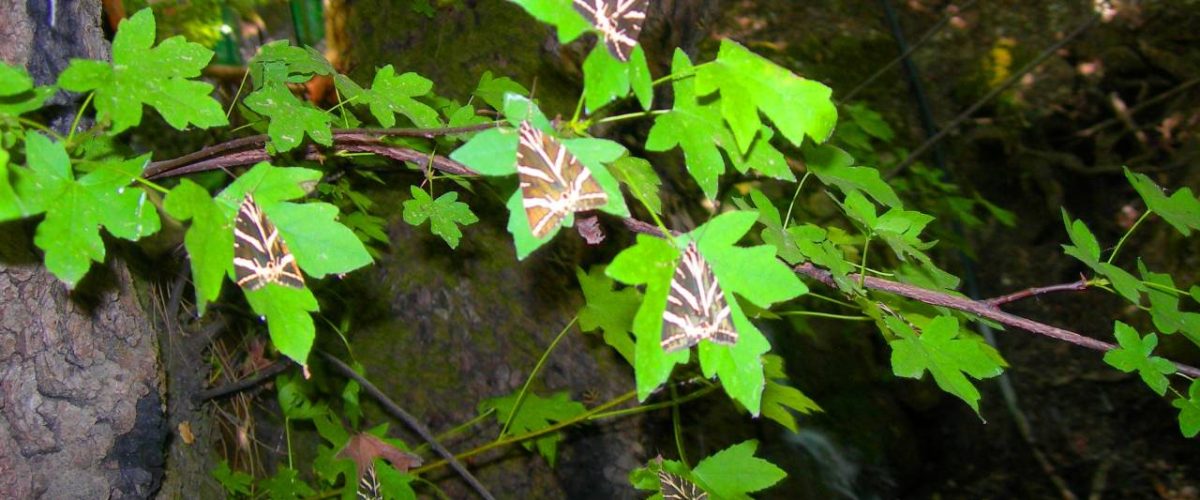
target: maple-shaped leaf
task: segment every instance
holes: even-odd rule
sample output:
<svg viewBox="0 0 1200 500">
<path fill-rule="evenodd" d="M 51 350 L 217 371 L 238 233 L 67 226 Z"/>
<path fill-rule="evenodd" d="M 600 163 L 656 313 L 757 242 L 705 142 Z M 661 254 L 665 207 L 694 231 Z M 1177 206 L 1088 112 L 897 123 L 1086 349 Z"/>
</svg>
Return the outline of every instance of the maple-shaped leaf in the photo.
<svg viewBox="0 0 1200 500">
<path fill-rule="evenodd" d="M 255 88 L 261 88 L 270 84 L 299 84 L 307 82 L 317 75 L 331 75 L 337 72 L 323 55 L 312 47 L 292 47 L 289 40 L 276 40 L 259 47 L 258 52 L 249 63 L 250 75 Z"/>
<path fill-rule="evenodd" d="M 852 191 L 860 191 L 870 196 L 883 205 L 898 208 L 902 207 L 902 202 L 888 183 L 882 179 L 878 169 L 867 167 L 856 167 L 852 156 L 839 148 L 827 144 L 803 149 L 807 167 L 823 184 L 837 186 L 843 193 L 848 194 Z"/>
<path fill-rule="evenodd" d="M 297 470 L 287 467 L 280 467 L 272 477 L 262 480 L 259 487 L 266 491 L 272 500 L 301 499 L 310 497 L 317 493 L 300 478 Z"/>
<path fill-rule="evenodd" d="M 477 410 L 481 415 L 493 410 L 498 423 L 510 422 L 508 430 L 509 435 L 518 435 L 543 429 L 557 422 L 565 421 L 585 412 L 586 408 L 583 404 L 571 400 L 566 392 L 558 392 L 547 398 L 543 398 L 529 391 L 522 400 L 516 415 L 510 417 L 518 400 L 518 394 L 486 399 L 479 404 Z M 553 466 L 557 456 L 557 443 L 562 440 L 562 433 L 555 432 L 530 440 L 522 441 L 525 448 L 531 451 L 535 445 L 540 454 Z"/>
<path fill-rule="evenodd" d="M 158 231 L 160 218 L 143 190 L 129 186 L 148 160 L 148 155 L 123 162 L 105 162 L 80 179 L 75 179 L 68 156 L 62 144 L 35 132 L 26 135 L 26 152 L 28 167 L 17 170 L 16 196 L 22 202 L 25 216 L 45 212 L 45 219 L 38 225 L 33 242 L 45 252 L 45 264 L 53 274 L 70 287 L 74 287 L 87 272 L 92 262 L 103 262 L 105 255 L 105 246 L 98 230 L 104 226 L 115 236 L 134 241 Z"/>
<path fill-rule="evenodd" d="M 1172 401 L 1172 405 L 1181 411 L 1178 418 L 1181 432 L 1185 437 L 1191 438 L 1200 433 L 1200 378 L 1192 381 L 1189 389 L 1187 398 L 1178 398 Z"/>
<path fill-rule="evenodd" d="M 141 123 L 143 103 L 155 108 L 169 125 L 182 131 L 189 123 L 203 128 L 227 125 L 228 121 L 220 103 L 211 97 L 212 85 L 191 79 L 199 76 L 214 54 L 199 44 L 188 42 L 181 36 L 170 37 L 154 48 L 156 30 L 155 21 L 150 9 L 146 8 L 121 22 L 112 44 L 112 63 L 75 58 L 59 76 L 58 83 L 62 88 L 77 92 L 95 91 L 94 104 L 101 120 L 111 120 L 114 134 Z"/>
<path fill-rule="evenodd" d="M 360 478 L 375 462 L 377 458 L 385 459 L 397 470 L 405 472 L 414 467 L 420 466 L 423 462 L 420 457 L 401 449 L 368 432 L 362 432 L 351 436 L 345 445 L 337 454 L 337 458 L 350 459 L 355 463 Z"/>
<path fill-rule="evenodd" d="M 429 94 L 433 86 L 432 82 L 416 73 L 410 72 L 398 75 L 390 64 L 377 70 L 370 89 L 363 89 L 347 78 L 340 75 L 335 80 L 344 98 L 356 105 L 367 105 L 373 115 L 383 127 L 388 128 L 395 126 L 395 114 L 402 114 L 411 120 L 416 126 L 424 128 L 436 127 L 440 124 L 438 113 L 430 106 L 413 98 Z"/>
<path fill-rule="evenodd" d="M 1121 296 L 1133 303 L 1140 303 L 1140 294 L 1146 289 L 1141 281 L 1125 270 L 1109 263 L 1099 261 L 1101 252 L 1099 243 L 1091 231 L 1081 220 L 1072 221 L 1064 208 L 1062 212 L 1065 227 L 1073 245 L 1062 245 L 1065 254 L 1074 257 L 1107 279 Z"/>
<path fill-rule="evenodd" d="M 587 304 L 579 313 L 579 322 L 581 330 L 590 331 L 598 329 L 602 331 L 605 343 L 611 346 L 632 365 L 634 364 L 634 342 L 630 335 L 634 318 L 643 298 L 636 288 L 630 287 L 619 290 L 612 289 L 616 282 L 604 274 L 605 266 L 594 266 L 590 272 L 585 274 L 581 268 L 575 271 Z"/>
<path fill-rule="evenodd" d="M 1161 334 L 1171 334 L 1181 332 L 1196 344 L 1200 345 L 1200 313 L 1181 311 L 1179 307 L 1179 299 L 1173 278 L 1168 274 L 1150 272 L 1139 258 L 1138 265 L 1140 273 L 1147 284 L 1145 288 L 1150 304 L 1150 312 L 1155 326 Z M 1160 286 L 1148 286 L 1152 284 Z"/>
<path fill-rule="evenodd" d="M 184 246 L 188 253 L 199 314 L 204 315 L 207 303 L 217 300 L 225 276 L 234 256 L 232 218 L 218 205 L 204 188 L 185 178 L 165 196 L 163 207 L 170 216 L 180 221 L 192 221 L 184 236 Z"/>
<path fill-rule="evenodd" d="M 452 191 L 444 193 L 435 200 L 425 191 L 414 185 L 410 189 L 413 199 L 404 202 L 403 220 L 407 223 L 416 227 L 429 219 L 431 232 L 442 237 L 451 248 L 456 248 L 462 235 L 458 227 L 472 224 L 478 221 L 477 216 L 471 212 L 467 204 L 457 201 L 457 192 Z"/>
<path fill-rule="evenodd" d="M 701 103 L 697 98 L 694 78 L 682 78 L 674 81 L 674 106 L 670 112 L 657 116 L 644 145 L 649 151 L 669 151 L 677 146 L 682 148 L 688 170 L 708 197 L 716 197 L 717 179 L 725 170 L 724 160 L 718 146 L 725 130 L 718 107 L 709 102 Z M 690 74 L 693 67 L 687 56 L 678 49 L 674 56 L 672 70 L 673 74 Z"/>
<path fill-rule="evenodd" d="M 648 160 L 631 156 L 624 156 L 611 164 L 612 173 L 621 183 L 626 185 L 636 198 L 644 204 L 648 210 L 658 214 L 662 214 L 662 204 L 660 192 L 662 181 Z"/>
<path fill-rule="evenodd" d="M 250 485 L 254 478 L 243 471 L 233 471 L 229 466 L 227 460 L 221 460 L 216 468 L 210 472 L 211 474 L 228 494 L 232 495 L 237 494 L 244 496 L 249 496 L 251 492 Z"/>
<path fill-rule="evenodd" d="M 904 321 L 890 316 L 885 319 L 886 326 L 897 338 L 889 342 L 892 349 L 891 361 L 895 375 L 910 378 L 920 378 L 928 369 L 939 387 L 963 400 L 978 413 L 979 392 L 967 377 L 982 379 L 999 375 L 1005 365 L 996 350 L 978 337 L 961 334 L 957 318 L 950 316 L 938 316 L 924 326 L 919 334 Z"/>
<path fill-rule="evenodd" d="M 1126 373 L 1138 372 L 1143 381 L 1160 396 L 1164 394 L 1169 384 L 1166 375 L 1175 373 L 1176 369 L 1173 363 L 1163 358 L 1151 355 L 1158 342 L 1157 335 L 1153 333 L 1143 337 L 1132 327 L 1117 320 L 1114 327 L 1114 334 L 1120 346 L 1106 353 L 1103 358 L 1106 363 Z"/>
<path fill-rule="evenodd" d="M 769 354 L 763 356 L 764 374 L 766 378 L 766 385 L 763 392 L 762 403 L 762 415 L 782 425 L 793 432 L 798 432 L 798 425 L 791 411 L 807 414 L 823 410 L 815 402 L 798 389 L 784 384 L 789 379 L 784 370 L 783 360 L 779 355 Z"/>
<path fill-rule="evenodd" d="M 799 77 L 786 69 L 752 52 L 735 42 L 727 39 L 721 41 L 717 60 L 696 69 L 696 92 L 702 96 L 719 90 L 721 95 L 721 113 L 731 128 L 739 150 L 744 154 L 748 152 L 762 126 L 758 112 L 764 113 L 793 145 L 800 146 L 806 135 L 818 142 L 823 142 L 830 136 L 837 119 L 837 112 L 830 98 L 832 90 L 818 82 Z"/>
<path fill-rule="evenodd" d="M 283 83 L 271 83 L 247 96 L 244 100 L 245 105 L 255 112 L 270 118 L 267 132 L 276 150 L 282 152 L 293 149 L 301 143 L 306 132 L 317 143 L 327 146 L 332 145 L 331 118 L 330 114 L 296 98 Z"/>
<path fill-rule="evenodd" d="M 729 499 L 749 499 L 748 493 L 756 492 L 770 487 L 786 477 L 786 472 L 770 462 L 754 456 L 758 444 L 757 440 L 750 440 L 729 447 L 700 461 L 692 471 L 693 475 L 702 486 L 716 498 Z"/>
<path fill-rule="evenodd" d="M 523 96 L 529 95 L 529 91 L 519 83 L 507 77 L 494 77 L 490 71 L 485 71 L 481 76 L 474 94 L 494 109 L 499 111 L 504 109 L 505 99 L 505 95 L 510 93 Z"/>
<path fill-rule="evenodd" d="M 1169 197 L 1164 194 L 1162 189 L 1148 177 L 1143 174 L 1133 172 L 1126 167 L 1125 172 L 1128 179 L 1146 203 L 1148 208 L 1158 214 L 1185 236 L 1189 236 L 1192 230 L 1200 230 L 1200 202 L 1190 188 L 1185 187 L 1178 190 Z"/>
</svg>

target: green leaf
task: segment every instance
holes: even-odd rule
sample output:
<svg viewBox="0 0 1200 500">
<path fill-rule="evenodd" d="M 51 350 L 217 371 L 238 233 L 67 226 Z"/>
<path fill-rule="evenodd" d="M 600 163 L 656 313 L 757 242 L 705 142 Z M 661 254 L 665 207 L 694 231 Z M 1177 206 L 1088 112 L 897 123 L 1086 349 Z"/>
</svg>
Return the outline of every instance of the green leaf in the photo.
<svg viewBox="0 0 1200 500">
<path fill-rule="evenodd" d="M 225 492 L 231 495 L 235 494 L 248 495 L 251 493 L 250 486 L 253 478 L 248 474 L 244 472 L 231 470 L 226 460 L 221 460 L 216 468 L 212 472 L 213 477 L 220 483 Z"/>
<path fill-rule="evenodd" d="M 669 241 L 639 233 L 634 245 L 623 250 L 604 271 L 609 277 L 629 285 L 646 285 L 643 301 L 634 319 L 633 328 L 635 335 L 635 378 L 639 400 L 644 400 L 655 389 L 667 380 L 675 364 L 688 362 L 689 350 L 666 354 L 660 346 L 661 338 L 662 312 L 665 308 L 669 284 L 681 252 Z"/>
<path fill-rule="evenodd" d="M 1132 327 L 1117 320 L 1114 333 L 1120 346 L 1106 353 L 1103 358 L 1106 363 L 1126 373 L 1137 371 L 1145 383 L 1160 396 L 1164 395 L 1169 384 L 1165 375 L 1173 374 L 1176 370 L 1174 364 L 1163 358 L 1151 355 L 1158 342 L 1156 334 L 1151 333 L 1143 337 Z"/>
<path fill-rule="evenodd" d="M 524 210 L 521 191 L 519 188 L 513 192 L 505 205 L 509 212 L 509 218 L 506 228 L 513 237 L 516 256 L 518 260 L 522 260 L 534 251 L 554 238 L 562 228 L 569 223 L 573 223 L 573 214 L 568 214 L 563 223 L 554 227 L 542 238 L 537 238 L 532 234 L 532 230 L 529 226 L 528 218 Z"/>
<path fill-rule="evenodd" d="M 256 290 L 245 290 L 245 296 L 254 311 L 266 320 L 272 342 L 280 352 L 300 364 L 305 365 L 315 337 L 315 329 L 310 313 L 318 310 L 317 301 L 308 288 L 297 289 L 270 283 L 263 288 Z"/>
<path fill-rule="evenodd" d="M 763 365 L 766 382 L 762 399 L 762 415 L 782 425 L 793 432 L 798 432 L 798 425 L 789 408 L 804 415 L 823 410 L 816 403 L 797 389 L 784 384 L 789 378 L 784 371 L 783 360 L 779 355 L 768 354 L 763 357 Z"/>
<path fill-rule="evenodd" d="M 837 186 L 843 193 L 848 194 L 853 191 L 860 191 L 886 206 L 898 208 L 903 206 L 901 201 L 892 188 L 881 177 L 878 170 L 874 168 L 853 166 L 854 159 L 847 153 L 833 145 L 821 145 L 804 149 L 807 168 L 824 184 Z"/>
<path fill-rule="evenodd" d="M 349 228 L 337 221 L 338 209 L 333 205 L 321 202 L 299 204 L 287 202 L 264 202 L 258 203 L 263 211 L 279 231 L 300 268 L 313 277 L 320 278 L 328 274 L 343 274 L 370 264 L 372 260 L 362 243 Z"/>
<path fill-rule="evenodd" d="M 0 149 L 0 222 L 14 219 L 22 217 L 23 213 L 22 207 L 20 202 L 10 183 L 10 176 L 8 168 L 8 164 L 10 157 L 7 151 Z M 4 66 L 0 63 L 0 67 Z"/>
<path fill-rule="evenodd" d="M 0 96 L 9 96 L 22 93 L 32 89 L 34 82 L 23 67 L 11 66 L 4 62 L 0 61 Z"/>
<path fill-rule="evenodd" d="M 188 179 L 184 179 L 168 193 L 164 201 L 164 210 L 172 217 L 181 221 L 193 221 L 184 236 L 184 245 L 189 255 L 199 314 L 204 315 L 207 303 L 215 301 L 219 295 L 226 271 L 231 266 L 234 255 L 231 217 L 203 188 Z"/>
<path fill-rule="evenodd" d="M 697 100 L 695 78 L 681 78 L 674 81 L 674 106 L 671 112 L 658 115 L 648 135 L 645 147 L 651 151 L 667 151 L 679 146 L 683 151 L 688 169 L 707 197 L 716 198 L 717 178 L 726 170 L 718 145 L 727 131 L 721 121 L 720 110 L 712 103 L 702 104 Z M 672 73 L 678 75 L 690 74 L 693 70 L 691 62 L 681 50 L 676 50 L 673 61 Z"/>
<path fill-rule="evenodd" d="M 604 274 L 605 266 L 594 266 L 590 272 L 586 273 L 581 269 L 576 269 L 576 275 L 585 298 L 586 304 L 579 314 L 579 324 L 582 331 L 602 330 L 604 341 L 615 349 L 630 365 L 634 365 L 634 356 L 635 344 L 630 335 L 634 318 L 642 301 L 641 295 L 636 288 L 629 287 L 618 290 L 613 290 L 615 282 Z"/>
<path fill-rule="evenodd" d="M 629 73 L 630 85 L 643 110 L 650 110 L 653 103 L 653 79 L 649 69 L 646 57 L 641 45 L 639 43 L 630 54 L 629 66 Z"/>
<path fill-rule="evenodd" d="M 211 97 L 213 87 L 209 84 L 191 79 L 199 76 L 214 54 L 199 44 L 188 42 L 179 36 L 168 38 L 156 47 L 152 47 L 155 37 L 155 19 L 147 7 L 120 23 L 112 45 L 112 63 L 76 59 L 59 75 L 58 84 L 65 89 L 77 92 L 95 91 L 94 105 L 101 120 L 112 120 L 114 134 L 141 123 L 143 103 L 155 108 L 172 127 L 182 130 L 190 123 L 202 128 L 227 125 L 228 121 L 219 103 Z"/>
<path fill-rule="evenodd" d="M 760 235 L 764 243 L 775 248 L 777 255 L 789 264 L 796 264 L 803 259 L 803 255 L 799 250 L 796 240 L 791 233 L 785 230 L 780 212 L 769 198 L 759 190 L 755 189 L 750 192 L 750 198 L 754 208 L 758 211 L 758 221 L 765 226 Z"/>
<path fill-rule="evenodd" d="M 280 467 L 273 476 L 264 480 L 260 483 L 262 489 L 264 489 L 272 500 L 306 498 L 317 493 L 299 477 L 298 471 L 287 467 Z"/>
<path fill-rule="evenodd" d="M 380 489 L 385 498 L 401 500 L 416 500 L 417 496 L 411 485 L 415 478 L 415 476 L 409 473 L 401 472 L 381 459 L 375 459 L 375 471 L 380 485 Z"/>
<path fill-rule="evenodd" d="M 648 160 L 631 156 L 624 156 L 609 165 L 615 177 L 622 183 L 626 184 L 639 200 L 645 204 L 647 209 L 658 214 L 662 214 L 662 205 L 660 193 L 661 180 Z"/>
<path fill-rule="evenodd" d="M 1141 287 L 1147 294 L 1150 304 L 1150 311 L 1155 326 L 1162 334 L 1173 334 L 1177 332 L 1181 332 L 1192 341 L 1200 346 L 1200 313 L 1188 312 L 1181 311 L 1179 307 L 1179 297 L 1175 292 L 1166 291 L 1175 289 L 1175 283 L 1171 276 L 1167 274 L 1150 272 L 1139 258 L 1138 264 L 1140 273 L 1145 281 L 1161 286 L 1147 286 Z"/>
<path fill-rule="evenodd" d="M 885 320 L 887 326 L 898 338 L 889 342 L 892 349 L 891 360 L 895 376 L 919 379 L 927 369 L 939 387 L 963 400 L 978 413 L 979 392 L 966 376 L 978 379 L 989 378 L 999 375 L 1005 365 L 996 350 L 977 337 L 961 335 L 957 318 L 950 316 L 939 316 L 928 322 L 919 335 L 907 323 L 889 315 Z"/>
<path fill-rule="evenodd" d="M 849 113 L 849 118 L 868 134 L 885 142 L 890 142 L 894 136 L 894 132 L 881 115 L 877 112 L 860 103 L 854 103 L 844 107 Z"/>
<path fill-rule="evenodd" d="M 404 209 L 403 218 L 406 223 L 417 226 L 429 220 L 432 233 L 442 237 L 451 248 L 456 248 L 462 234 L 459 229 L 459 225 L 469 225 L 479 220 L 471 211 L 467 204 L 457 201 L 458 192 L 446 192 L 435 200 L 427 193 L 418 187 L 414 185 L 410 187 L 413 199 L 403 202 Z"/>
<path fill-rule="evenodd" d="M 236 213 L 247 193 L 252 193 L 259 204 L 295 199 L 306 196 L 309 190 L 304 187 L 314 185 L 323 176 L 321 171 L 313 169 L 290 167 L 276 167 L 266 162 L 260 162 L 228 185 L 217 197 L 230 219 Z"/>
<path fill-rule="evenodd" d="M 307 420 L 314 420 L 319 429 L 327 424 L 330 413 L 324 402 L 315 402 L 309 397 L 314 385 L 297 374 L 282 374 L 275 378 L 277 401 L 285 417 L 290 419 Z"/>
<path fill-rule="evenodd" d="M 539 21 L 556 26 L 559 41 L 563 44 L 568 44 L 584 32 L 593 28 L 573 7 L 570 1 L 558 0 L 509 0 L 521 6 L 532 16 Z"/>
<path fill-rule="evenodd" d="M 543 398 L 531 392 L 525 394 L 516 413 L 512 418 L 508 431 L 509 435 L 518 435 L 543 429 L 555 423 L 570 419 L 585 412 L 586 408 L 583 404 L 571 400 L 565 391 L 556 393 L 547 398 Z M 513 411 L 518 397 L 517 393 L 506 396 L 486 399 L 479 404 L 477 410 L 481 415 L 490 410 L 495 410 L 496 421 L 502 424 L 510 420 L 509 416 Z M 556 461 L 557 444 L 563 437 L 561 433 L 555 432 L 544 435 L 533 440 L 527 440 L 522 443 L 527 450 L 532 450 L 535 444 L 539 453 L 553 466 Z"/>
<path fill-rule="evenodd" d="M 1098 265 L 1100 256 L 1100 246 L 1094 235 L 1081 220 L 1071 221 L 1065 209 L 1062 212 L 1064 224 L 1073 245 L 1063 245 L 1064 253 L 1077 259 L 1093 268 Z"/>
<path fill-rule="evenodd" d="M 249 63 L 250 73 L 255 89 L 274 84 L 299 84 L 307 82 L 317 75 L 332 75 L 337 73 L 322 54 L 311 47 L 292 47 L 289 40 L 277 40 L 259 47 L 258 52 Z"/>
<path fill-rule="evenodd" d="M 706 249 L 704 245 L 707 235 L 703 235 L 698 243 L 706 259 L 712 267 L 722 289 L 727 293 L 734 292 L 759 307 L 766 308 L 776 303 L 786 301 L 806 293 L 808 289 L 790 268 L 775 257 L 775 248 L 769 245 L 764 245 L 747 248 L 732 246 L 714 247 Z"/>
<path fill-rule="evenodd" d="M 357 105 L 368 105 L 372 114 L 384 128 L 389 128 L 395 125 L 395 114 L 402 114 L 411 120 L 417 127 L 426 128 L 437 127 L 440 123 L 437 112 L 429 106 L 412 98 L 427 95 L 432 89 L 432 82 L 416 73 L 408 72 L 397 76 L 391 64 L 377 70 L 370 90 L 357 89 L 346 91 L 344 97 Z"/>
<path fill-rule="evenodd" d="M 1190 236 L 1191 230 L 1200 230 L 1200 202 L 1192 192 L 1190 188 L 1185 187 L 1178 190 L 1168 198 L 1164 193 L 1162 189 L 1148 177 L 1143 174 L 1133 172 L 1126 167 L 1125 173 L 1130 182 L 1145 202 L 1148 208 L 1161 216 L 1185 236 Z"/>
<path fill-rule="evenodd" d="M 500 111 L 504 110 L 505 95 L 509 93 L 525 96 L 529 95 L 529 91 L 519 83 L 507 77 L 494 78 L 490 71 L 485 71 L 481 77 L 474 94 L 495 110 Z"/>
<path fill-rule="evenodd" d="M 696 92 L 702 96 L 719 90 L 721 94 L 721 112 L 731 129 L 741 152 L 748 152 L 755 136 L 761 128 L 760 111 L 768 117 L 785 137 L 796 146 L 800 146 L 805 135 L 818 142 L 824 142 L 831 133 L 837 118 L 837 112 L 830 98 L 832 91 L 823 84 L 802 78 L 726 38 L 722 43 L 716 60 L 696 70 Z"/>
<path fill-rule="evenodd" d="M 626 95 L 630 89 L 630 76 L 629 64 L 616 59 L 606 48 L 603 44 L 597 43 L 583 63 L 584 81 L 584 94 L 587 111 L 591 113 L 611 102 Z"/>
<path fill-rule="evenodd" d="M 450 158 L 463 164 L 482 175 L 489 176 L 504 176 L 516 174 L 516 156 L 518 141 L 518 136 L 515 129 L 500 128 L 492 128 L 478 133 L 468 141 L 450 154 Z"/>
<path fill-rule="evenodd" d="M 23 67 L 10 66 L 0 60 L 0 115 L 7 115 L 15 117 L 27 112 L 40 108 L 45 101 L 57 91 L 49 86 L 34 87 L 32 79 Z"/>
<path fill-rule="evenodd" d="M 1188 438 L 1192 438 L 1200 433 L 1200 379 L 1196 379 L 1191 382 L 1187 399 L 1179 398 L 1172 401 L 1172 405 L 1180 410 L 1179 421 L 1181 433 Z"/>
<path fill-rule="evenodd" d="M 291 150 L 301 143 L 306 133 L 317 143 L 327 146 L 332 145 L 331 116 L 327 113 L 297 99 L 285 85 L 274 82 L 252 93 L 244 98 L 244 103 L 253 111 L 270 118 L 268 133 L 275 148 L 281 152 Z"/>
<path fill-rule="evenodd" d="M 758 444 L 757 440 L 749 440 L 725 449 L 700 461 L 692 472 L 694 476 L 702 486 L 716 498 L 729 499 L 749 499 L 748 493 L 760 491 L 770 487 L 786 477 L 786 472 L 768 461 L 754 456 Z"/>
</svg>

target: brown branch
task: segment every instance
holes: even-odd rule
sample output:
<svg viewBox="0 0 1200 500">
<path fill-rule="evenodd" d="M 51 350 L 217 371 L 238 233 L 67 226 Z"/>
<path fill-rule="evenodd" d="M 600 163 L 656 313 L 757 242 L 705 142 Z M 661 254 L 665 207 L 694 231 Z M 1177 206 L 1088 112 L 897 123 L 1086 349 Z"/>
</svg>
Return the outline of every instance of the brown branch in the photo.
<svg viewBox="0 0 1200 500">
<path fill-rule="evenodd" d="M 850 278 L 856 281 L 862 279 L 866 288 L 882 291 L 898 295 L 932 305 L 946 307 L 962 311 L 1038 334 L 1098 351 L 1110 351 L 1118 346 L 1070 331 L 1004 312 L 986 303 L 870 276 L 861 279 L 858 274 L 851 274 Z M 829 286 L 835 286 L 832 274 L 809 263 L 794 267 L 795 271 L 815 279 Z M 1200 377 L 1200 369 L 1180 363 L 1173 362 L 1177 370 L 1192 377 Z"/>
<path fill-rule="evenodd" d="M 326 352 L 317 350 L 317 353 L 334 367 L 342 375 L 357 382 L 367 394 L 373 398 L 387 411 L 410 427 L 423 439 L 483 498 L 493 500 L 494 496 L 457 460 L 453 454 L 440 444 L 427 427 L 414 416 L 403 409 L 365 378 L 336 357 Z"/>
<path fill-rule="evenodd" d="M 274 377 L 296 364 L 286 360 L 281 360 L 275 362 L 267 367 L 257 371 L 255 375 L 230 384 L 196 393 L 193 397 L 193 401 L 201 402 L 239 392 L 258 385 L 268 379 Z"/>
<path fill-rule="evenodd" d="M 1004 304 L 1021 300 L 1038 295 L 1063 291 L 1082 291 L 1087 289 L 1088 285 L 1087 279 L 1081 275 L 1080 280 L 1074 282 L 1041 287 L 1032 287 L 1016 292 L 993 298 L 979 301 L 991 307 L 997 307 Z"/>
</svg>

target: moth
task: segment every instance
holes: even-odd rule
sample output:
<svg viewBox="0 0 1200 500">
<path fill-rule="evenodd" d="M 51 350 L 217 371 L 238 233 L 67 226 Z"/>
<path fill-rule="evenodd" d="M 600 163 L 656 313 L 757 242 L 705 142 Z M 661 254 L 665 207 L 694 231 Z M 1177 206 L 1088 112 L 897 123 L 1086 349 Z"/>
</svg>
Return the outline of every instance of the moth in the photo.
<svg viewBox="0 0 1200 500">
<path fill-rule="evenodd" d="M 384 496 L 374 466 L 370 466 L 364 473 L 359 481 L 356 496 L 357 500 L 383 500 Z"/>
<path fill-rule="evenodd" d="M 646 16 L 646 11 L 649 0 L 573 0 L 574 8 L 602 34 L 604 43 L 611 54 L 622 62 L 627 62 L 636 44 Z"/>
<path fill-rule="evenodd" d="M 660 487 L 664 500 L 707 500 L 708 496 L 707 492 L 703 491 L 695 484 L 679 476 L 660 469 L 658 473 L 660 481 Z"/>
<path fill-rule="evenodd" d="M 600 208 L 608 203 L 608 196 L 586 167 L 559 142 L 531 125 L 527 120 L 519 126 L 519 141 L 517 151 L 517 167 L 523 205 L 533 235 L 537 238 L 544 238 L 570 213 Z"/>
<path fill-rule="evenodd" d="M 278 230 L 267 218 L 261 209 L 255 202 L 251 194 L 247 193 L 239 209 L 234 226 L 234 266 L 237 285 L 247 290 L 257 290 L 271 283 L 292 288 L 303 288 L 305 283 L 294 257 L 281 238 Z"/>
<path fill-rule="evenodd" d="M 671 282 L 664 314 L 661 346 L 667 352 L 673 352 L 696 345 L 700 340 L 708 340 L 717 344 L 734 345 L 739 337 L 731 321 L 731 310 L 711 268 L 697 249 L 695 242 L 690 242 L 677 265 Z"/>
</svg>

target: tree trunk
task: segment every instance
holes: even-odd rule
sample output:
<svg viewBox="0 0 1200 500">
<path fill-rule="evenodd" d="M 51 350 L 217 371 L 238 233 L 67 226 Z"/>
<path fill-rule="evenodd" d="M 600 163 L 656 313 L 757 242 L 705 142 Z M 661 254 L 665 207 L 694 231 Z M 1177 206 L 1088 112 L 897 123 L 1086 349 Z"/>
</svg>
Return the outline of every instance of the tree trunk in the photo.
<svg viewBox="0 0 1200 500">
<path fill-rule="evenodd" d="M 0 470 L 0 498 L 144 498 L 156 491 L 162 475 L 166 434 L 156 336 L 133 291 L 128 270 L 118 262 L 96 267 L 76 291 L 70 291 L 45 270 L 30 243 L 30 226 L 20 221 L 0 225 Z M 72 57 L 106 59 L 109 51 L 100 28 L 100 1 L 55 2 L 0 0 L 0 60 L 27 68 L 39 84 L 52 83 Z M 62 93 L 52 100 L 48 118 L 61 132 L 73 117 L 74 103 Z"/>
</svg>

